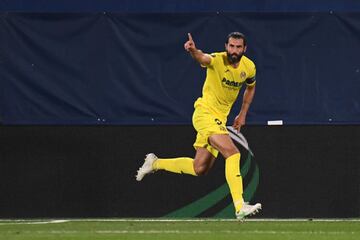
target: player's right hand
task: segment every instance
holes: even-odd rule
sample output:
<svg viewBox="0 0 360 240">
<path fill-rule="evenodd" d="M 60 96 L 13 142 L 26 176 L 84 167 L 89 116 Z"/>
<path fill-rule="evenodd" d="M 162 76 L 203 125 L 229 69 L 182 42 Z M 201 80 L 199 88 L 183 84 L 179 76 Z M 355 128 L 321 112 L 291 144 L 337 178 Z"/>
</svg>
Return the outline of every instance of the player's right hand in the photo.
<svg viewBox="0 0 360 240">
<path fill-rule="evenodd" d="M 232 126 L 233 126 L 234 130 L 235 128 L 237 132 L 240 132 L 241 128 L 241 127 L 245 125 L 245 115 L 241 114 L 240 114 L 238 115 L 237 115 Z"/>
<path fill-rule="evenodd" d="M 188 33 L 188 40 L 184 45 L 185 50 L 189 52 L 191 52 L 197 49 L 196 48 L 196 47 L 194 42 L 190 33 Z"/>
</svg>

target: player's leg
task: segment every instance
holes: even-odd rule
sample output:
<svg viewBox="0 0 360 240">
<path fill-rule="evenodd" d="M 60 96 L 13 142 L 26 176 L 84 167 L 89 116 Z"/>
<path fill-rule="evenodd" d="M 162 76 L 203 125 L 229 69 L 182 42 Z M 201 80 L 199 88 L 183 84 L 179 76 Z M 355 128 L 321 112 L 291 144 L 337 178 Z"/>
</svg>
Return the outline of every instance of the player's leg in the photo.
<svg viewBox="0 0 360 240">
<path fill-rule="evenodd" d="M 154 170 L 163 170 L 175 173 L 182 174 L 188 174 L 196 176 L 196 174 L 194 168 L 194 160 L 193 158 L 185 157 L 179 157 L 177 158 L 159 158 L 154 162 L 153 166 Z"/>
<path fill-rule="evenodd" d="M 196 149 L 196 154 L 194 159 L 185 157 L 175 158 L 167 158 L 169 159 L 161 158 L 157 159 L 153 164 L 154 170 L 165 170 L 170 172 L 182 174 L 183 173 L 192 175 L 196 176 L 205 175 L 210 170 L 215 160 L 215 158 L 206 148 L 200 147 Z"/>
<path fill-rule="evenodd" d="M 248 215 L 254 214 L 261 208 L 261 204 L 249 205 L 245 203 L 242 196 L 243 192 L 243 188 L 242 179 L 240 171 L 240 156 L 241 156 L 239 151 L 231 139 L 229 135 L 225 134 L 213 134 L 209 139 L 210 144 L 214 147 L 223 155 L 226 160 L 225 165 L 225 174 L 227 182 L 229 186 L 235 209 L 237 218 L 241 219 Z"/>
<path fill-rule="evenodd" d="M 225 159 L 225 175 L 232 197 L 236 211 L 240 210 L 243 204 L 243 200 L 242 196 L 243 192 L 242 178 L 240 172 L 240 152 L 234 144 L 228 134 L 215 134 L 210 136 L 209 140 L 210 144 L 218 150 L 222 154 Z"/>
<path fill-rule="evenodd" d="M 213 165 L 215 161 L 215 156 L 205 148 L 201 147 L 200 147 L 198 148 L 197 148 L 195 157 L 194 162 L 194 170 L 197 176 L 199 176 L 207 174 Z"/>
<path fill-rule="evenodd" d="M 182 174 L 189 174 L 195 176 L 202 175 L 206 174 L 214 163 L 215 157 L 205 148 L 197 148 L 196 152 L 195 159 L 187 157 L 169 158 L 158 158 L 154 153 L 147 154 L 143 165 L 138 171 L 136 177 L 137 181 L 141 181 L 144 176 L 149 173 L 159 170 L 163 170 L 175 173 Z"/>
<path fill-rule="evenodd" d="M 155 171 L 159 170 L 163 170 L 171 172 L 180 174 L 183 173 L 192 175 L 196 176 L 196 174 L 194 168 L 194 159 L 188 157 L 168 158 L 159 158 L 153 153 L 151 153 L 146 155 L 144 163 L 139 169 L 137 172 L 136 179 L 137 181 L 141 181 L 145 175 L 146 175 Z"/>
<path fill-rule="evenodd" d="M 219 152 L 208 144 L 208 135 L 202 132 L 198 133 L 194 145 L 196 152 L 195 159 L 187 157 L 169 158 L 158 158 L 155 154 L 151 153 L 146 155 L 145 161 L 142 167 L 140 167 L 137 173 L 136 178 L 137 181 L 141 181 L 145 175 L 158 170 L 163 170 L 180 174 L 182 173 L 189 174 L 194 176 L 206 174 L 212 165 L 216 155 Z M 209 148 L 209 150 L 206 149 Z"/>
<path fill-rule="evenodd" d="M 199 175 L 203 175 L 207 173 L 213 164 L 216 157 L 218 153 L 218 151 L 209 145 L 208 138 L 213 130 L 211 126 L 216 125 L 216 121 L 209 114 L 201 108 L 196 108 L 193 115 L 193 123 L 194 127 L 197 132 L 197 136 L 194 145 L 193 145 L 196 150 L 196 154 L 194 159 L 186 157 L 174 158 L 159 158 L 152 153 L 146 155 L 145 161 L 142 167 L 138 171 L 136 178 L 139 182 L 147 174 L 157 170 L 164 170 L 175 173 L 183 173 L 192 175 L 196 176 Z"/>
<path fill-rule="evenodd" d="M 197 132 L 196 140 L 193 145 L 196 150 L 196 153 L 194 161 L 194 168 L 197 175 L 203 175 L 207 174 L 213 165 L 218 154 L 218 151 L 209 144 L 209 137 L 212 133 L 214 131 L 213 126 L 217 124 L 214 118 L 207 110 L 200 106 L 196 107 L 194 112 L 192 121 L 194 127 Z"/>
</svg>

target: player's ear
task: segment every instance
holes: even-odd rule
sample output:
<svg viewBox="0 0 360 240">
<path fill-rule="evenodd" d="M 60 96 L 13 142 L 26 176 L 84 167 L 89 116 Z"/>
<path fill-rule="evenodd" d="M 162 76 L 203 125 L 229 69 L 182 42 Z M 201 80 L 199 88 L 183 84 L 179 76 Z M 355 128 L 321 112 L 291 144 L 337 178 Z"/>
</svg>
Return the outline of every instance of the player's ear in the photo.
<svg viewBox="0 0 360 240">
<path fill-rule="evenodd" d="M 227 43 L 225 43 L 225 48 L 227 51 Z"/>
<path fill-rule="evenodd" d="M 244 49 L 244 54 L 246 52 L 247 48 L 247 46 L 245 46 Z"/>
</svg>

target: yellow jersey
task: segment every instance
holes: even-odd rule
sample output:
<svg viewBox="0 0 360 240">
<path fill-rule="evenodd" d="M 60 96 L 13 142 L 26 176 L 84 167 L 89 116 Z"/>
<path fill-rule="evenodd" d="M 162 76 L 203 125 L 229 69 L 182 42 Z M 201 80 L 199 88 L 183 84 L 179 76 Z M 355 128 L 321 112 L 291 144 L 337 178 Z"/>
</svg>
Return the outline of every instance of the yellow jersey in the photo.
<svg viewBox="0 0 360 240">
<path fill-rule="evenodd" d="M 207 70 L 205 83 L 203 84 L 202 97 L 198 98 L 195 103 L 194 106 L 202 105 L 210 110 L 226 121 L 228 115 L 234 102 L 235 102 L 242 86 L 245 83 L 250 86 L 255 85 L 256 81 L 255 82 L 256 69 L 255 65 L 250 59 L 243 55 L 237 68 L 232 67 L 227 59 L 227 53 L 225 52 L 211 53 L 211 60 L 210 64 L 206 66 Z"/>
</svg>

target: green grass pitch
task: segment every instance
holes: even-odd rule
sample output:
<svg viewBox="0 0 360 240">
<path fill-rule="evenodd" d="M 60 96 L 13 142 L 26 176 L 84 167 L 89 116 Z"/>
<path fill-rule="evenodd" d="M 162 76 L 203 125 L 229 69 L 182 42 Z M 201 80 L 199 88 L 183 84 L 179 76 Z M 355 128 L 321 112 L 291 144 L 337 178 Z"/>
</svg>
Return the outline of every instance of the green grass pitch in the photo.
<svg viewBox="0 0 360 240">
<path fill-rule="evenodd" d="M 205 240 L 238 239 L 245 240 L 249 239 L 254 240 L 278 240 L 285 239 L 308 240 L 312 239 L 337 240 L 349 239 L 356 240 L 360 239 L 360 219 L 344 220 L 274 220 L 268 219 L 248 220 L 243 222 L 208 219 L 185 220 L 143 219 L 90 219 L 76 220 L 72 220 L 0 220 L 0 240 L 43 240 L 47 239 L 76 240 L 84 240 L 95 239 L 99 240 L 126 239 L 131 240 L 136 239 L 147 240 L 153 239 L 159 240 L 188 239 Z"/>
</svg>

